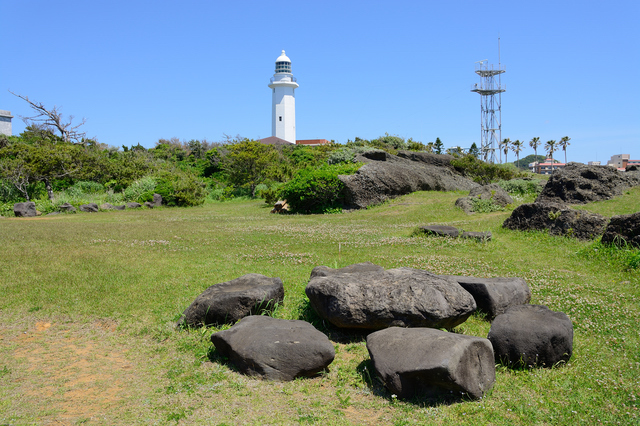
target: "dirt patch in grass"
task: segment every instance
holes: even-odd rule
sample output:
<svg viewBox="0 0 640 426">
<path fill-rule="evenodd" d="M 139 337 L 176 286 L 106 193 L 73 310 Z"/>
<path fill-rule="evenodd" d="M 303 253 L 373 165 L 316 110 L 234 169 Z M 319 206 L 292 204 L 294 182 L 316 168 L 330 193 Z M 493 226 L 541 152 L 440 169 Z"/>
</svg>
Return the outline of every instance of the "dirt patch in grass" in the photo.
<svg viewBox="0 0 640 426">
<path fill-rule="evenodd" d="M 122 408 L 130 403 L 136 388 L 135 383 L 139 380 L 135 362 L 128 355 L 129 349 L 116 341 L 117 322 L 110 320 L 97 320 L 92 323 L 84 324 L 37 321 L 27 331 L 1 330 L 0 334 L 4 336 L 1 343 L 10 347 L 8 352 L 10 364 L 9 386 L 11 395 L 8 413 L 12 419 L 29 420 L 45 423 L 66 424 L 75 424 L 79 422 L 109 422 L 115 412 L 121 412 Z M 31 418 L 32 413 L 40 413 L 39 417 Z"/>
</svg>

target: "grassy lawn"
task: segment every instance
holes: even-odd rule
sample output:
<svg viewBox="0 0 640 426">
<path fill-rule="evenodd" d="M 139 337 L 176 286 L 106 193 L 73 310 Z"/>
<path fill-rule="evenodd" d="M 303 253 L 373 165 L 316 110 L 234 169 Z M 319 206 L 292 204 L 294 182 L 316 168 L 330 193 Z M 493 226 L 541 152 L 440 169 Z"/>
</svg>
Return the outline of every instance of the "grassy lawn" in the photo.
<svg viewBox="0 0 640 426">
<path fill-rule="evenodd" d="M 463 193 L 419 192 L 367 210 L 331 215 L 272 215 L 262 201 L 234 201 L 187 209 L 181 208 L 50 216 L 26 219 L 0 218 L 0 424 L 208 424 L 215 425 L 310 424 L 327 425 L 498 424 L 511 425 L 639 424 L 640 374 L 639 323 L 640 269 L 630 269 L 609 253 L 601 253 L 593 243 L 529 232 L 504 231 L 501 226 L 510 211 L 467 216 L 453 204 Z M 341 267 L 366 260 L 388 268 L 407 266 L 443 274 L 522 277 L 530 284 L 533 302 L 567 313 L 574 323 L 574 355 L 568 364 L 553 369 L 513 370 L 498 367 L 495 387 L 484 399 L 441 406 L 393 399 L 372 373 L 363 335 L 346 334 L 325 326 L 309 308 L 304 290 L 313 266 Z M 337 351 L 329 372 L 315 378 L 283 383 L 262 381 L 239 374 L 216 353 L 208 338 L 217 328 L 177 332 L 173 325 L 181 312 L 207 287 L 251 272 L 280 277 L 285 284 L 285 302 L 273 315 L 285 319 L 306 319 L 328 334 Z M 450 224 L 469 231 L 492 231 L 494 240 L 487 243 L 413 236 L 418 225 Z M 640 187 L 612 200 L 583 207 L 607 215 L 640 211 Z M 491 324 L 475 315 L 454 331 L 486 338 Z"/>
</svg>

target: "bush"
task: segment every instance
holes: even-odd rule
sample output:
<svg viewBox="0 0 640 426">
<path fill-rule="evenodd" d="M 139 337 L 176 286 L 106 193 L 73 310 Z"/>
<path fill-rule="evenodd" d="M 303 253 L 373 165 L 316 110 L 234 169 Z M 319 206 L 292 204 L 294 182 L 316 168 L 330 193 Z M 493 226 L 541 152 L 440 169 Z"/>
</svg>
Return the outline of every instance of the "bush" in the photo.
<svg viewBox="0 0 640 426">
<path fill-rule="evenodd" d="M 340 148 L 330 153 L 327 159 L 327 163 L 330 165 L 341 164 L 349 164 L 355 163 L 355 159 L 356 155 L 361 154 L 372 151 L 377 151 L 377 148 L 369 146 L 351 146 L 347 147 Z"/>
<path fill-rule="evenodd" d="M 514 168 L 508 169 L 495 164 L 487 163 L 474 157 L 473 155 L 466 155 L 451 161 L 452 166 L 460 173 L 464 176 L 471 179 L 476 182 L 484 185 L 501 180 L 510 180 L 521 175 Z"/>
<path fill-rule="evenodd" d="M 473 211 L 479 213 L 487 213 L 499 211 L 504 211 L 505 209 L 491 200 L 492 199 L 483 199 L 471 197 L 471 202 L 473 206 Z"/>
<path fill-rule="evenodd" d="M 535 180 L 514 179 L 514 180 L 503 181 L 499 181 L 498 185 L 510 194 L 523 196 L 528 195 L 537 196 L 542 190 L 541 181 Z"/>
<path fill-rule="evenodd" d="M 163 203 L 169 206 L 181 206 L 181 207 L 202 205 L 207 195 L 206 184 L 194 174 L 177 170 L 161 172 L 156 178 L 157 184 L 154 191 L 161 195 L 163 199 Z"/>
<path fill-rule="evenodd" d="M 145 176 L 135 181 L 124 190 L 124 199 L 127 201 L 132 201 L 139 202 L 142 196 L 146 193 L 151 192 L 155 190 L 158 183 L 153 177 L 149 176 Z M 164 200 L 164 194 L 163 197 Z"/>
<path fill-rule="evenodd" d="M 280 193 L 280 199 L 286 199 L 292 211 L 302 213 L 317 213 L 334 212 L 338 209 L 341 209 L 342 201 L 342 191 L 344 184 L 338 179 L 338 175 L 346 175 L 355 173 L 361 166 L 361 163 L 344 164 L 326 165 L 319 168 L 308 168 L 304 169 L 293 179 L 284 185 Z"/>
</svg>

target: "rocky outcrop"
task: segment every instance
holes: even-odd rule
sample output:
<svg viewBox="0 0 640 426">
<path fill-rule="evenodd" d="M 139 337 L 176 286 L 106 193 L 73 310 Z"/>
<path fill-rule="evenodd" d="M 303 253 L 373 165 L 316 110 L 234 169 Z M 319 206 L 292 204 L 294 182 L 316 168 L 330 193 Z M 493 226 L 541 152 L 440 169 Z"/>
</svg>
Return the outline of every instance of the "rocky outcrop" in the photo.
<svg viewBox="0 0 640 426">
<path fill-rule="evenodd" d="M 531 292 L 526 282 L 521 278 L 514 277 L 514 278 L 501 277 L 491 278 L 482 278 L 466 276 L 457 276 L 445 275 L 442 277 L 455 281 L 471 294 L 476 302 L 478 311 L 485 313 L 488 319 L 492 320 L 498 315 L 502 314 L 511 307 L 516 305 L 529 304 L 531 297 Z"/>
<path fill-rule="evenodd" d="M 640 212 L 632 214 L 613 216 L 607 226 L 601 239 L 602 243 L 609 244 L 614 244 L 620 246 L 629 245 L 633 247 L 640 248 Z"/>
<path fill-rule="evenodd" d="M 589 166 L 571 162 L 567 166 L 554 172 L 549 179 L 543 190 L 535 202 L 553 202 L 575 204 L 584 204 L 589 202 L 610 199 L 621 194 L 626 189 L 630 187 L 640 185 L 640 172 L 631 172 L 621 173 L 616 168 L 608 166 Z"/>
<path fill-rule="evenodd" d="M 494 355 L 491 344 L 487 339 L 425 328 L 410 329 L 393 327 L 370 334 L 367 338 L 367 346 L 375 371 L 389 390 L 400 398 L 425 397 L 429 399 L 447 399 L 480 398 L 491 389 L 495 381 L 495 370 Z"/>
<path fill-rule="evenodd" d="M 375 155 L 368 153 L 355 157 L 357 161 L 368 162 L 353 175 L 339 176 L 344 185 L 342 196 L 346 208 L 364 208 L 398 196 L 422 190 L 452 191 L 457 190 L 469 190 L 479 185 L 457 174 L 450 167 L 437 166 L 424 161 L 416 161 L 382 152 Z"/>
<path fill-rule="evenodd" d="M 513 366 L 534 366 L 551 367 L 560 362 L 567 361 L 572 357 L 573 333 L 573 324 L 567 315 L 561 312 L 551 311 L 548 307 L 541 305 L 521 305 L 510 308 L 503 314 L 496 317 L 492 324 L 488 337 L 493 347 L 496 361 Z"/>
<path fill-rule="evenodd" d="M 162 205 L 163 198 L 162 197 L 160 194 L 154 193 L 153 196 L 153 206 L 156 207 L 161 207 Z"/>
<path fill-rule="evenodd" d="M 284 300 L 284 287 L 280 278 L 271 278 L 258 274 L 247 274 L 233 280 L 211 286 L 198 296 L 184 312 L 178 323 L 179 326 L 185 326 L 198 327 L 203 325 L 233 323 L 246 316 L 273 310 L 275 306 Z"/>
<path fill-rule="evenodd" d="M 397 155 L 398 157 L 425 164 L 440 167 L 444 167 L 454 169 L 450 162 L 456 158 L 452 156 L 447 154 L 438 154 L 425 152 L 405 151 L 399 151 Z"/>
<path fill-rule="evenodd" d="M 602 234 L 608 221 L 608 219 L 601 215 L 582 210 L 575 210 L 564 204 L 543 202 L 545 203 L 535 202 L 537 203 L 523 204 L 518 206 L 506 220 L 503 224 L 504 228 L 515 230 L 538 230 L 542 231 L 546 230 L 553 235 L 560 235 L 574 237 L 580 239 L 592 239 Z"/>
<path fill-rule="evenodd" d="M 228 359 L 239 370 L 245 375 L 258 376 L 268 380 L 290 381 L 298 377 L 306 377 L 313 376 L 324 370 L 334 360 L 335 352 L 333 345 L 324 334 L 305 321 L 276 319 L 266 316 L 258 316 L 246 317 L 229 329 L 215 333 L 211 337 L 211 341 L 219 352 Z"/>
<path fill-rule="evenodd" d="M 376 330 L 394 326 L 414 327 L 453 328 L 466 320 L 476 310 L 476 304 L 471 295 L 454 281 L 448 280 L 423 270 L 404 268 L 385 270 L 378 270 L 368 265 L 371 270 L 356 272 L 336 272 L 328 274 L 312 276 L 305 290 L 313 309 L 324 319 L 337 327 Z"/>
<path fill-rule="evenodd" d="M 468 197 L 463 197 L 456 200 L 455 205 L 467 213 L 470 214 L 474 212 L 474 208 L 473 199 L 488 200 L 500 207 L 505 207 L 514 202 L 511 196 L 501 187 L 497 184 L 490 184 L 488 185 L 479 186 L 471 189 Z"/>
<path fill-rule="evenodd" d="M 34 202 L 23 202 L 19 203 L 14 203 L 14 213 L 16 217 L 36 217 L 37 213 L 36 207 Z"/>
<path fill-rule="evenodd" d="M 142 204 L 135 202 L 130 202 L 126 203 L 127 208 L 134 209 L 141 208 L 142 206 Z"/>
</svg>

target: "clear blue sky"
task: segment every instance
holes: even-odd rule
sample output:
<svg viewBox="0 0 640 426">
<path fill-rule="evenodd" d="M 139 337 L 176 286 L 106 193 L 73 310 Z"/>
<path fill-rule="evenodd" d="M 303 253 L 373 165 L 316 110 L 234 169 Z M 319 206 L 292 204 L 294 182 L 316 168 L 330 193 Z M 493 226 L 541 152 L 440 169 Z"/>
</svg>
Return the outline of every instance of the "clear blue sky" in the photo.
<svg viewBox="0 0 640 426">
<path fill-rule="evenodd" d="M 502 96 L 503 137 L 528 141 L 536 135 L 543 141 L 570 136 L 569 161 L 607 160 L 612 154 L 625 153 L 640 159 L 640 1 L 583 1 L 332 1 L 304 2 L 282 1 L 70 1 L 0 0 L 0 108 L 25 117 L 31 112 L 27 104 L 9 93 L 8 89 L 88 121 L 83 130 L 101 142 L 115 146 L 140 144 L 152 148 L 159 138 L 222 140 L 224 134 L 256 138 L 271 136 L 271 92 L 267 86 L 281 49 L 285 49 L 300 87 L 296 91 L 297 139 L 327 138 L 343 143 L 356 137 L 371 139 L 389 133 L 427 143 L 439 136 L 446 147 L 480 143 L 480 96 L 469 91 L 478 78 L 474 72 L 474 62 L 483 59 L 498 63 L 498 36 L 501 40 L 501 63 L 507 68 L 502 80 L 508 90 Z M 17 116 L 12 122 L 16 135 L 25 128 Z M 534 153 L 528 146 L 521 156 Z"/>
</svg>

